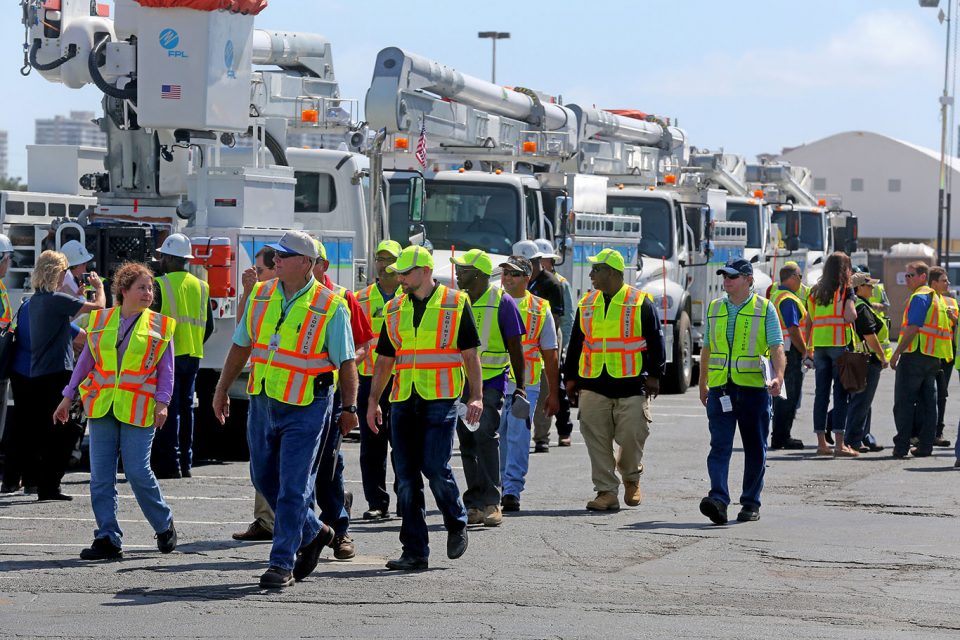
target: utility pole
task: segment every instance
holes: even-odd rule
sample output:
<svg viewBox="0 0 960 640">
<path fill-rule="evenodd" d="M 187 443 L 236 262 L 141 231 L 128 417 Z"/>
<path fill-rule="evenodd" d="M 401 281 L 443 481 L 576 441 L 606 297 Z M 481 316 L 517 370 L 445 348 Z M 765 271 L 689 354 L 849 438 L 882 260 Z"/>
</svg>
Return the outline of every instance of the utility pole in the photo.
<svg viewBox="0 0 960 640">
<path fill-rule="evenodd" d="M 495 84 L 496 82 L 496 46 L 497 40 L 510 38 L 510 32 L 485 31 L 478 33 L 478 37 L 482 39 L 487 38 L 491 39 L 492 43 L 492 63 L 491 82 Z"/>
<path fill-rule="evenodd" d="M 939 99 L 941 110 L 941 147 L 939 175 L 936 249 L 938 264 L 945 266 L 944 253 L 944 219 L 945 211 L 949 206 L 949 199 L 946 193 L 946 165 L 948 117 L 949 110 L 953 105 L 953 97 L 949 95 L 950 39 L 950 27 L 954 0 L 947 0 L 947 10 L 946 15 L 942 8 L 938 8 L 938 19 L 941 24 L 946 24 L 946 38 L 943 92 Z M 920 7 L 935 8 L 939 7 L 939 0 L 919 0 Z M 949 243 L 949 236 L 945 241 Z"/>
</svg>

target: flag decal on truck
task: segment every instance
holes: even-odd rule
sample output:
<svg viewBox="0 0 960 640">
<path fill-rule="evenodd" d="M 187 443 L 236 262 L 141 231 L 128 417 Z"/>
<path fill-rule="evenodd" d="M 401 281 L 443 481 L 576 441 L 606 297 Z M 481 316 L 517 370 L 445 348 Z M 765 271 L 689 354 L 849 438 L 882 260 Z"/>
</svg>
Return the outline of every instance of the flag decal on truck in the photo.
<svg viewBox="0 0 960 640">
<path fill-rule="evenodd" d="M 161 87 L 161 99 L 181 100 L 181 85 L 177 84 L 163 84 Z"/>
</svg>

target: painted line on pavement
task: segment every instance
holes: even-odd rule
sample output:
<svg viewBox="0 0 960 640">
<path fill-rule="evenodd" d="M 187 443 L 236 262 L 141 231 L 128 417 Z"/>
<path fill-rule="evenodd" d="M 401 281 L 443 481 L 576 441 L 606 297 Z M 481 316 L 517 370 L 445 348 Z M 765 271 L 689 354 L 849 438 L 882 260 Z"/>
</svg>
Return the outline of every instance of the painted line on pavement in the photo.
<svg viewBox="0 0 960 640">
<path fill-rule="evenodd" d="M 88 546 L 90 542 L 79 542 L 77 543 L 0 543 L 0 547 L 61 547 L 82 548 Z M 155 548 L 155 545 L 142 545 L 124 544 L 122 549 L 148 549 Z M 97 566 L 92 564 L 91 566 Z"/>
<path fill-rule="evenodd" d="M 0 516 L 0 520 L 25 521 L 58 521 L 81 522 L 95 522 L 95 518 L 61 517 L 56 517 L 34 516 L 29 517 L 19 516 Z M 209 525 L 238 525 L 249 524 L 249 521 L 223 521 L 225 522 L 176 520 L 176 524 Z M 124 523 L 128 523 L 147 524 L 147 520 L 127 519 L 121 519 L 117 522 Z"/>
</svg>

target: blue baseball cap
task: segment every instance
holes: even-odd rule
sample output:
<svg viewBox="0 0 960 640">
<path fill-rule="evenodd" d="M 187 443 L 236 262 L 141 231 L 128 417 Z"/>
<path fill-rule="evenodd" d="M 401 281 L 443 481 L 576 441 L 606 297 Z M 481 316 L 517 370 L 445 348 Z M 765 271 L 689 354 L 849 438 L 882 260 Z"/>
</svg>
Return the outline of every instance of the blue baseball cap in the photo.
<svg viewBox="0 0 960 640">
<path fill-rule="evenodd" d="M 733 276 L 736 275 L 753 276 L 753 267 L 750 262 L 742 258 L 738 258 L 729 260 L 726 265 L 717 271 L 717 275 L 722 275 L 724 274 Z"/>
</svg>

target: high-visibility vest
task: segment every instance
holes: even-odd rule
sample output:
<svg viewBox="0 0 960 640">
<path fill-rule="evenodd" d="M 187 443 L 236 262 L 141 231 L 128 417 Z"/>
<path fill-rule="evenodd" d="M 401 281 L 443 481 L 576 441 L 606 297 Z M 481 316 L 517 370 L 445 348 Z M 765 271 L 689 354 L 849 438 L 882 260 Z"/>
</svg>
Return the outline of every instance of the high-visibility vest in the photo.
<svg viewBox="0 0 960 640">
<path fill-rule="evenodd" d="M 888 360 L 892 354 L 892 349 L 888 347 L 889 339 L 889 329 L 886 322 L 880 317 L 881 313 L 872 307 L 872 302 L 868 299 L 858 297 L 855 301 L 855 305 L 858 310 L 862 308 L 866 309 L 868 313 L 871 313 L 880 327 L 876 334 L 877 338 L 881 345 Z M 859 337 L 854 331 L 855 343 L 860 343 Z"/>
<path fill-rule="evenodd" d="M 419 327 L 414 328 L 413 321 L 414 312 L 412 303 L 406 294 L 396 297 L 385 305 L 384 312 L 388 336 L 396 351 L 394 366 L 394 380 L 390 398 L 391 402 L 401 402 L 409 399 L 414 389 L 420 398 L 431 400 L 460 398 L 464 384 L 463 359 L 457 344 L 460 320 L 465 309 L 467 298 L 466 294 L 438 284 L 426 305 Z"/>
<path fill-rule="evenodd" d="M 802 301 L 805 306 L 810 294 L 810 287 L 801 283 L 797 291 L 792 293 Z M 781 287 L 779 282 L 774 282 L 768 289 L 768 294 L 767 298 L 770 300 L 774 300 L 779 292 L 784 291 L 790 291 L 788 289 Z"/>
<path fill-rule="evenodd" d="M 739 386 L 750 387 L 766 387 L 760 356 L 767 356 L 769 351 L 766 332 L 766 318 L 768 300 L 754 293 L 741 308 L 735 318 L 734 336 L 732 348 L 728 342 L 727 331 L 729 319 L 726 298 L 718 298 L 712 301 L 708 308 L 709 340 L 708 386 L 712 388 L 725 385 L 729 381 Z"/>
<path fill-rule="evenodd" d="M 104 310 L 96 310 L 91 313 L 87 331 L 88 348 L 94 360 L 94 367 L 79 386 L 79 393 L 87 418 L 102 418 L 112 409 L 113 415 L 122 422 L 140 427 L 151 427 L 154 423 L 155 397 L 157 390 L 157 366 L 175 333 L 176 322 L 171 318 L 148 309 L 143 311 L 130 332 L 128 344 L 118 368 L 118 347 L 123 338 L 119 334 L 121 315 L 119 306 Z"/>
<path fill-rule="evenodd" d="M 483 380 L 488 380 L 502 374 L 510 365 L 509 355 L 499 326 L 498 317 L 499 307 L 505 291 L 497 287 L 491 287 L 476 301 L 471 304 L 473 313 L 480 336 L 481 344 L 479 351 Z"/>
<path fill-rule="evenodd" d="M 543 367 L 543 362 L 540 347 L 540 338 L 547 317 L 551 312 L 549 302 L 527 291 L 522 299 L 517 303 L 526 331 L 522 342 L 524 359 L 525 383 L 530 386 L 538 384 Z M 510 379 L 516 380 L 511 366 Z"/>
<path fill-rule="evenodd" d="M 563 276 L 558 273 L 552 271 L 562 285 L 568 283 L 568 280 Z"/>
<path fill-rule="evenodd" d="M 1 280 L 0 282 L 0 303 L 3 307 L 2 312 L 0 312 L 0 330 L 8 328 L 12 321 L 12 311 L 8 294 L 5 286 Z"/>
<path fill-rule="evenodd" d="M 579 303 L 580 327 L 584 335 L 583 345 L 579 361 L 578 375 L 582 378 L 598 378 L 604 369 L 611 377 L 618 378 L 637 377 L 641 372 L 644 352 L 647 347 L 641 328 L 641 307 L 644 299 L 651 299 L 648 293 L 625 284 L 613 297 L 605 308 L 602 292 L 596 290 L 589 292 L 582 297 Z"/>
<path fill-rule="evenodd" d="M 833 303 L 829 305 L 820 305 L 812 294 L 807 300 L 808 312 L 812 316 L 813 332 L 810 346 L 815 347 L 847 346 L 852 339 L 852 325 L 846 322 L 843 317 L 845 298 L 839 287 L 835 293 Z"/>
<path fill-rule="evenodd" d="M 952 309 L 955 314 L 960 313 L 960 306 L 955 298 L 948 294 L 941 297 L 945 307 L 948 312 Z M 950 326 L 952 341 L 956 342 L 957 332 L 957 321 L 950 317 L 950 314 L 948 313 L 948 319 Z M 951 356 L 947 361 L 952 361 L 953 357 L 951 348 Z"/>
<path fill-rule="evenodd" d="M 179 271 L 156 278 L 161 291 L 161 313 L 176 320 L 176 330 L 174 338 L 174 356 L 186 355 L 202 359 L 204 353 L 204 336 L 209 306 L 209 285 L 186 271 Z"/>
<path fill-rule="evenodd" d="M 785 325 L 780 307 L 783 302 L 788 299 L 793 301 L 797 305 L 800 315 L 800 327 L 804 327 L 804 322 L 807 315 L 807 311 L 804 304 L 797 295 L 787 289 L 779 289 L 772 301 L 777 312 L 783 336 L 785 352 L 789 351 L 792 345 L 792 341 Z"/>
<path fill-rule="evenodd" d="M 906 327 L 908 323 L 908 310 L 914 298 L 919 295 L 930 295 L 931 302 L 928 308 L 924 323 L 906 350 L 909 353 L 917 350 L 926 355 L 946 360 L 952 357 L 952 333 L 949 319 L 946 312 L 946 307 L 942 302 L 941 297 L 931 288 L 927 286 L 920 286 L 911 294 L 903 314 L 902 326 Z"/>
<path fill-rule="evenodd" d="M 359 304 L 370 323 L 374 336 L 379 336 L 384 324 L 384 308 L 386 303 L 378 286 L 374 283 L 355 293 Z M 377 356 L 374 348 L 369 348 L 366 355 L 358 367 L 358 375 L 372 376 Z"/>
<path fill-rule="evenodd" d="M 264 391 L 268 397 L 286 404 L 304 406 L 314 402 L 315 380 L 317 376 L 337 369 L 326 350 L 326 334 L 329 322 L 338 308 L 346 306 L 341 298 L 315 280 L 311 287 L 292 302 L 284 315 L 284 297 L 278 278 L 255 285 L 248 302 L 246 328 L 252 344 L 251 367 L 247 391 L 252 396 Z"/>
</svg>

